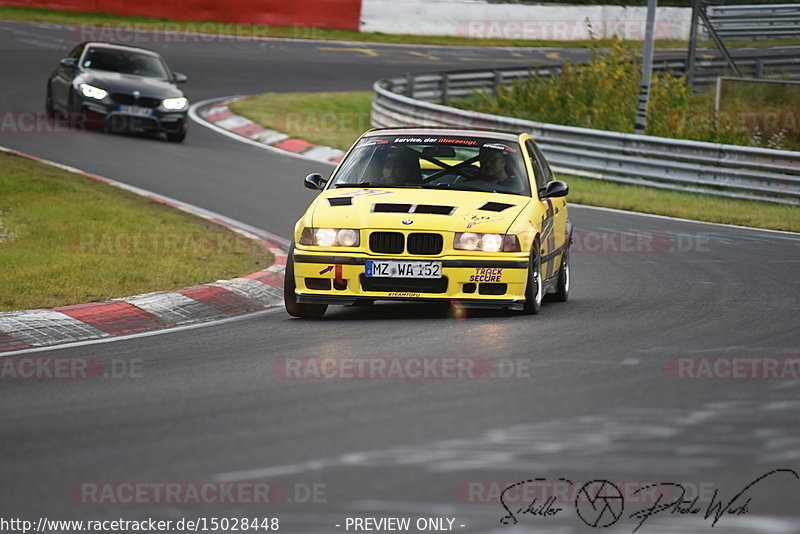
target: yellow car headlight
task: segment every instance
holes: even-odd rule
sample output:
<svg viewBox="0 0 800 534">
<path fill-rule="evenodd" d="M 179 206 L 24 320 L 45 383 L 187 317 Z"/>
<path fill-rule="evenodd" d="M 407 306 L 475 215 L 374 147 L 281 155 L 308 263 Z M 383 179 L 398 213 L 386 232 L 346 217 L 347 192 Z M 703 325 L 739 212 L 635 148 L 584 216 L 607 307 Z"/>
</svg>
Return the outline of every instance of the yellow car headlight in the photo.
<svg viewBox="0 0 800 534">
<path fill-rule="evenodd" d="M 455 234 L 454 245 L 454 249 L 461 250 L 491 252 L 521 252 L 520 244 L 516 235 L 486 234 L 467 232 Z"/>
<path fill-rule="evenodd" d="M 357 247 L 360 243 L 360 231 L 353 229 L 306 228 L 302 232 L 299 243 L 302 245 L 307 245 L 327 247 Z"/>
</svg>

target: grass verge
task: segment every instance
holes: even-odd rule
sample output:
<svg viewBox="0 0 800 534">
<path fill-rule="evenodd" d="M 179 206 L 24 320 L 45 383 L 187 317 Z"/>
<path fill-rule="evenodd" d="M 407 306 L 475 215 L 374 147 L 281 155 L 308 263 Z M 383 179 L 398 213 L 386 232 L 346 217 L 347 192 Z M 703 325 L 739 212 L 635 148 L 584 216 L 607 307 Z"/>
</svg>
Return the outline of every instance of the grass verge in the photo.
<svg viewBox="0 0 800 534">
<path fill-rule="evenodd" d="M 704 221 L 800 232 L 800 208 L 763 202 L 721 198 L 653 189 L 644 187 L 562 175 L 570 186 L 569 200 L 576 203 L 671 216 Z M 239 100 L 231 107 L 238 113 L 267 127 L 310 141 L 346 150 L 367 129 L 371 98 L 371 92 L 344 92 L 340 93 L 268 93 Z M 291 132 L 285 129 L 287 125 L 292 127 Z M 367 123 L 360 121 L 365 116 Z"/>
<path fill-rule="evenodd" d="M 304 27 L 273 27 L 262 25 L 235 24 L 206 21 L 178 21 L 167 19 L 119 16 L 92 12 L 71 12 L 32 8 L 10 7 L 0 7 L 0 19 L 36 22 L 130 28 L 134 27 L 138 30 L 158 30 L 172 32 L 183 31 L 213 34 L 237 35 L 243 37 L 264 37 L 411 44 L 458 46 L 502 46 L 580 48 L 593 44 L 602 47 L 610 47 L 612 40 L 584 41 L 556 41 L 513 39 L 482 39 L 461 37 L 398 35 L 371 33 Z M 760 47 L 797 45 L 796 41 L 788 40 L 770 41 L 740 41 L 725 43 L 730 47 Z M 656 48 L 686 48 L 688 41 L 676 40 L 655 41 Z M 625 41 L 629 45 L 640 49 L 642 41 Z M 114 40 L 113 37 L 98 35 L 99 40 Z M 84 40 L 93 40 L 88 31 Z M 711 43 L 699 43 L 704 47 Z M 176 38 L 168 42 L 176 42 Z"/>
<path fill-rule="evenodd" d="M 238 114 L 247 117 L 261 125 L 316 144 L 324 145 L 343 150 L 347 150 L 362 133 L 370 128 L 370 116 L 372 91 L 358 92 L 277 93 L 267 93 L 242 99 L 232 103 L 229 107 Z"/>
<path fill-rule="evenodd" d="M 272 256 L 266 249 L 226 229 L 146 198 L 55 167 L 10 154 L 0 153 L 0 312 L 100 301 L 153 291 L 173 289 L 247 274 L 265 268 L 272 263 Z"/>
</svg>

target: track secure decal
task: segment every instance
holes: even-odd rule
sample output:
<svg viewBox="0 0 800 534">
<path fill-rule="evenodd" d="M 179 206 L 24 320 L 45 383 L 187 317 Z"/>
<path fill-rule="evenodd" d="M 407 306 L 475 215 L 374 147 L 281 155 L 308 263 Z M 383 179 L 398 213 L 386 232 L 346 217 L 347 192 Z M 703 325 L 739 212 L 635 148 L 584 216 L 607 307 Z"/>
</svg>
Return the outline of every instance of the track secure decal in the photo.
<svg viewBox="0 0 800 534">
<path fill-rule="evenodd" d="M 471 275 L 469 281 L 472 282 L 500 282 L 502 277 L 503 268 L 475 268 L 475 274 Z"/>
</svg>

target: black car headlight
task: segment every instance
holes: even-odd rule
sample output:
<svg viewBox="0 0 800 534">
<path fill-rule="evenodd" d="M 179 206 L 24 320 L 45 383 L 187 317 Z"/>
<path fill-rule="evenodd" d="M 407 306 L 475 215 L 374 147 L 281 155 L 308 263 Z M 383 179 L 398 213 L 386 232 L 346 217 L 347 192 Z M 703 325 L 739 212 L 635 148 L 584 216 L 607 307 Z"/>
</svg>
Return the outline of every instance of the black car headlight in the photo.
<svg viewBox="0 0 800 534">
<path fill-rule="evenodd" d="M 84 97 L 93 99 L 98 100 L 103 100 L 108 96 L 108 92 L 105 90 L 91 85 L 89 84 L 83 83 L 79 85 L 79 89 L 81 93 Z"/>
<path fill-rule="evenodd" d="M 188 100 L 183 97 L 177 97 L 175 98 L 167 98 L 162 101 L 162 107 L 167 110 L 172 111 L 180 111 L 186 108 L 188 104 Z"/>
</svg>

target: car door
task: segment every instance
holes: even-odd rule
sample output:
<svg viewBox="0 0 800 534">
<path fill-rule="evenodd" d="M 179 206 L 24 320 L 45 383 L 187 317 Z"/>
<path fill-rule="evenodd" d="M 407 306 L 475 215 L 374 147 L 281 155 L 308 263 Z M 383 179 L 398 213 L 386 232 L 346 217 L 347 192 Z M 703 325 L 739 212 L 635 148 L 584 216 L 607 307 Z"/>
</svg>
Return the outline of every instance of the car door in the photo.
<svg viewBox="0 0 800 534">
<path fill-rule="evenodd" d="M 55 76 L 51 82 L 51 89 L 54 105 L 59 108 L 67 109 L 70 89 L 73 81 L 79 72 L 80 66 L 77 64 L 86 45 L 79 45 L 70 52 L 70 54 L 66 57 L 76 59 L 76 68 L 69 68 L 59 64 Z"/>
<path fill-rule="evenodd" d="M 542 245 L 545 250 L 542 267 L 543 277 L 546 279 L 556 274 L 561 257 L 561 253 L 555 253 L 562 250 L 566 242 L 566 226 L 567 214 L 565 197 L 541 199 L 541 195 L 547 185 L 555 179 L 547 161 L 539 148 L 530 138 L 526 142 L 526 146 L 536 178 L 539 200 L 542 204 L 546 214 L 542 224 L 542 231 L 541 235 Z"/>
</svg>

